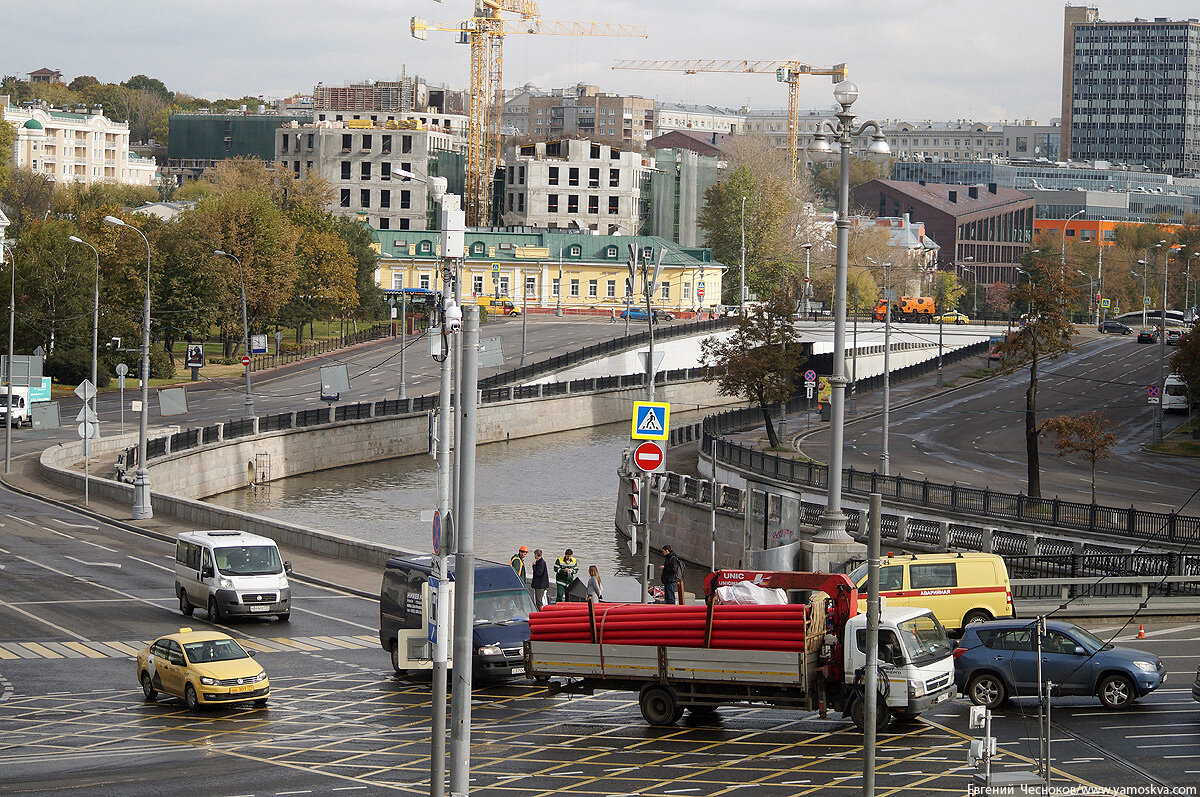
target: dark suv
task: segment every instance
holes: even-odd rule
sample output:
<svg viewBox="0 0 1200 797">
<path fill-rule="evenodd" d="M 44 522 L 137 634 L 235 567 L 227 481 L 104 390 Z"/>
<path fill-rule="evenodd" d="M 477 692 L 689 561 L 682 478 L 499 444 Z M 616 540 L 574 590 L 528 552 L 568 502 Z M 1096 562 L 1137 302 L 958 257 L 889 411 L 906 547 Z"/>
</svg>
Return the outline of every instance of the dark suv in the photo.
<svg viewBox="0 0 1200 797">
<path fill-rule="evenodd" d="M 1053 695 L 1094 695 L 1109 709 L 1127 709 L 1134 700 L 1151 692 L 1164 682 L 1166 675 L 1162 659 L 1151 653 L 1107 644 L 1086 630 L 1067 622 L 1051 620 L 1046 622 L 1047 634 L 1042 638 L 1041 677 L 1054 683 Z M 1001 620 L 968 625 L 953 653 L 955 660 L 955 678 L 958 688 L 975 704 L 996 708 L 1010 697 L 1036 695 L 1038 690 L 1038 664 L 1036 624 L 1023 620 Z"/>
<path fill-rule="evenodd" d="M 1101 333 L 1117 333 L 1125 335 L 1129 335 L 1133 332 L 1132 328 L 1118 321 L 1112 320 L 1106 320 L 1099 323 L 1098 330 Z"/>
</svg>

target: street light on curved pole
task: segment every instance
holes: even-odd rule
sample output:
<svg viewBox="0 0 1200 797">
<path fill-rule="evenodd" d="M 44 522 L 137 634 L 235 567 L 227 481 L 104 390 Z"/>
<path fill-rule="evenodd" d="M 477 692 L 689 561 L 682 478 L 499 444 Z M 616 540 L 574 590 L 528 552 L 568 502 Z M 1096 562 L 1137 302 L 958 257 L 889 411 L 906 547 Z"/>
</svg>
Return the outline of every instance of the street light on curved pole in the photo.
<svg viewBox="0 0 1200 797">
<path fill-rule="evenodd" d="M 880 463 L 879 472 L 883 475 L 889 475 L 890 467 L 889 437 L 890 431 L 890 340 L 891 300 L 887 294 L 890 289 L 890 261 L 879 264 L 867 255 L 868 260 L 882 268 L 884 273 L 882 291 L 882 297 L 885 304 L 884 351 L 884 373 Z"/>
<path fill-rule="evenodd" d="M 147 259 L 143 313 L 142 347 L 140 376 L 141 386 L 141 402 L 139 428 L 138 463 L 133 486 L 132 520 L 153 519 L 148 472 L 146 465 L 148 424 L 148 384 L 150 373 L 150 331 L 151 315 L 150 246 L 147 238 L 139 229 L 112 215 L 104 217 L 105 223 L 133 231 L 142 237 L 146 247 Z"/>
<path fill-rule="evenodd" d="M 822 530 L 813 538 L 816 543 L 843 543 L 851 540 L 845 530 L 846 518 L 841 508 L 842 469 L 844 440 L 846 312 L 848 257 L 850 156 L 854 138 L 870 130 L 874 130 L 867 153 L 885 155 L 891 152 L 877 122 L 868 120 L 855 128 L 855 115 L 849 110 L 859 95 L 857 86 L 849 81 L 843 81 L 834 88 L 834 96 L 841 109 L 836 114 L 836 124 L 824 119 L 819 123 L 809 146 L 811 156 L 825 158 L 833 155 L 830 138 L 839 144 L 839 192 L 837 221 L 837 246 L 834 299 L 834 357 L 831 377 L 831 413 L 829 471 L 826 507 L 822 519 Z M 868 678 L 874 674 L 868 667 Z"/>
<path fill-rule="evenodd" d="M 78 236 L 72 235 L 67 240 L 86 246 L 93 251 L 95 258 L 95 271 L 92 342 L 91 377 L 92 387 L 98 390 L 98 325 L 99 303 L 99 277 L 100 267 L 98 249 Z M 96 412 L 98 398 L 96 394 L 92 396 L 92 412 Z"/>
<path fill-rule="evenodd" d="M 244 417 L 249 418 L 254 417 L 254 402 L 252 392 L 250 354 L 251 349 L 248 325 L 247 300 L 243 266 L 239 258 L 233 254 L 220 250 L 214 250 L 213 254 L 231 259 L 237 264 L 241 291 L 241 304 L 243 327 L 243 338 L 244 354 L 246 358 L 245 371 L 245 384 Z"/>
<path fill-rule="evenodd" d="M 15 260 L 11 245 L 0 238 L 0 259 L 2 259 L 4 251 L 8 251 L 8 263 L 10 271 L 10 314 L 8 336 L 8 354 L 7 365 L 8 373 L 4 375 L 6 384 L 6 393 L 5 456 L 4 471 L 7 475 L 10 471 L 11 456 L 12 404 L 12 366 L 14 354 L 13 340 L 15 332 Z M 0 228 L 1 234 L 4 228 Z"/>
<path fill-rule="evenodd" d="M 1067 228 L 1070 222 L 1079 216 L 1085 213 L 1087 209 L 1081 209 L 1066 219 L 1064 219 L 1060 245 L 1060 265 L 1062 270 L 1065 270 L 1066 263 L 1065 252 L 1065 243 Z"/>
</svg>

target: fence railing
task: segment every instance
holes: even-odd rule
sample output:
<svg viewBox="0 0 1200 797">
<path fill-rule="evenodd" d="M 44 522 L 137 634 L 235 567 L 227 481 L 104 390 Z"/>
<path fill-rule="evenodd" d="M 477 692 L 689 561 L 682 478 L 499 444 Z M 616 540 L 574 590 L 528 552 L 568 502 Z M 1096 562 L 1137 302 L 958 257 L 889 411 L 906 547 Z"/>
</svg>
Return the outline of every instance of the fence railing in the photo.
<svg viewBox="0 0 1200 797">
<path fill-rule="evenodd" d="M 878 491 L 887 502 L 994 519 L 1169 543 L 1189 543 L 1200 540 L 1200 517 L 1062 500 L 1058 498 L 1039 498 L 987 489 L 846 469 L 842 473 L 842 492 L 863 497 Z M 761 410 L 754 406 L 711 415 L 693 426 L 674 429 L 671 444 L 697 441 L 707 453 L 716 442 L 716 457 L 721 464 L 792 485 L 825 489 L 830 481 L 827 465 L 782 457 L 720 438 L 723 434 L 752 428 L 762 422 Z M 936 370 L 936 361 L 924 361 L 893 372 L 892 384 Z M 799 398 L 768 409 L 774 418 L 803 409 L 807 399 Z M 944 361 L 960 359 L 986 351 L 986 341 L 946 354 Z M 882 381 L 882 375 L 858 382 L 864 389 Z"/>
<path fill-rule="evenodd" d="M 272 368 L 334 351 L 343 348 L 392 336 L 392 323 L 376 323 L 369 327 L 356 332 L 329 339 L 304 343 L 294 348 L 288 348 L 274 354 L 257 354 L 251 356 L 251 370 L 256 371 Z"/>
<path fill-rule="evenodd" d="M 525 382 L 564 370 L 575 365 L 604 356 L 628 350 L 649 342 L 649 331 L 643 331 L 593 344 L 583 348 L 485 378 L 480 380 L 479 387 L 484 390 L 511 384 Z M 659 325 L 655 327 L 655 340 L 660 341 L 718 331 L 737 324 L 739 319 L 735 317 L 722 317 L 712 320 L 674 324 L 669 326 Z"/>
</svg>

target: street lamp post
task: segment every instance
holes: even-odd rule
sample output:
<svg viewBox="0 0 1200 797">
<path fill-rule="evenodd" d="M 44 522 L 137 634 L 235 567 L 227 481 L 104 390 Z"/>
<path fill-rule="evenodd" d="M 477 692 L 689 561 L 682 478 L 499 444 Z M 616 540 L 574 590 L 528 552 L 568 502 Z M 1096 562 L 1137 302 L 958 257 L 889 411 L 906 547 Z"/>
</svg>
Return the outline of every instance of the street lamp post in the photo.
<svg viewBox="0 0 1200 797">
<path fill-rule="evenodd" d="M 6 474 L 10 472 L 11 456 L 12 406 L 12 378 L 14 349 L 13 340 L 15 332 L 15 259 L 12 252 L 12 247 L 0 238 L 0 256 L 6 250 L 8 254 L 8 262 L 10 270 L 10 313 L 8 335 L 7 373 L 5 374 L 7 411 L 5 429 L 5 461 L 4 470 Z"/>
<path fill-rule="evenodd" d="M 560 247 L 558 266 L 558 286 L 556 299 L 557 299 L 556 309 L 555 313 L 556 317 L 563 317 L 562 301 L 563 285 L 563 274 L 562 251 Z M 626 319 L 626 334 L 628 334 L 628 316 Z"/>
<path fill-rule="evenodd" d="M 140 371 L 141 385 L 141 399 L 139 429 L 138 460 L 133 487 L 132 520 L 142 520 L 153 518 L 147 465 L 148 405 L 148 385 L 150 374 L 150 332 L 151 314 L 150 247 L 147 237 L 138 229 L 120 219 L 111 215 L 104 218 L 105 223 L 133 231 L 144 239 L 147 254 L 146 283 L 143 310 L 141 367 Z"/>
<path fill-rule="evenodd" d="M 882 290 L 883 300 L 885 304 L 885 326 L 883 403 L 881 437 L 880 468 L 879 472 L 883 475 L 889 475 L 890 465 L 889 439 L 890 407 L 890 317 L 891 300 L 887 294 L 890 284 L 890 271 L 891 261 L 881 264 L 884 273 Z M 868 257 L 871 262 L 876 262 Z"/>
<path fill-rule="evenodd" d="M 1161 326 L 1159 336 L 1159 373 L 1156 381 L 1159 386 L 1155 417 L 1155 440 L 1160 443 L 1163 439 L 1163 395 L 1165 386 L 1166 346 L 1167 331 L 1166 327 L 1168 294 L 1168 279 L 1169 253 L 1164 253 L 1163 262 L 1163 276 L 1162 303 L 1160 313 Z"/>
<path fill-rule="evenodd" d="M 808 318 L 810 311 L 810 291 L 811 287 L 810 270 L 810 258 L 812 243 L 807 241 L 802 246 L 805 252 L 805 277 L 803 293 L 803 309 L 804 317 Z"/>
<path fill-rule="evenodd" d="M 833 152 L 827 136 L 831 136 L 838 142 L 840 160 L 838 213 L 836 222 L 837 242 L 834 301 L 834 359 L 831 377 L 831 417 L 827 499 L 821 530 L 814 538 L 815 543 L 848 542 L 852 539 L 845 532 L 846 518 L 841 509 L 845 387 L 846 299 L 848 260 L 850 156 L 854 138 L 873 128 L 874 132 L 867 153 L 887 155 L 890 151 L 878 122 L 868 121 L 855 129 L 855 115 L 849 110 L 859 94 L 856 84 L 844 80 L 835 87 L 834 96 L 841 109 L 836 115 L 837 123 L 821 120 L 810 146 L 810 152 L 816 156 L 828 156 Z M 867 672 L 867 692 L 875 689 L 876 672 Z"/>
<path fill-rule="evenodd" d="M 99 304 L 99 256 L 98 251 L 93 245 L 72 234 L 67 240 L 86 246 L 93 251 L 95 258 L 95 270 L 92 341 L 91 378 L 92 386 L 98 390 L 98 326 Z M 92 410 L 94 414 L 97 409 L 97 396 L 93 394 L 92 403 Z"/>
<path fill-rule="evenodd" d="M 239 258 L 232 254 L 221 250 L 214 250 L 214 254 L 232 259 L 237 265 L 241 290 L 241 304 L 243 327 L 243 335 L 244 355 L 247 361 L 244 368 L 245 377 L 244 417 L 249 418 L 254 417 L 254 403 L 252 391 L 250 353 L 251 348 L 248 321 L 247 300 L 243 267 Z"/>
<path fill-rule="evenodd" d="M 1067 229 L 1070 222 L 1079 216 L 1085 213 L 1087 209 L 1081 209 L 1064 220 L 1062 233 L 1060 243 L 1060 270 L 1065 271 L 1066 264 L 1065 249 L 1065 242 Z"/>
<path fill-rule="evenodd" d="M 1193 259 L 1200 256 L 1200 251 L 1197 251 L 1190 254 L 1187 259 L 1186 266 L 1185 300 L 1185 306 L 1188 302 L 1188 300 L 1192 300 L 1192 306 L 1195 307 L 1197 303 L 1192 296 L 1190 280 L 1190 266 Z"/>
<path fill-rule="evenodd" d="M 866 269 L 862 269 L 856 276 L 854 286 L 854 317 L 852 339 L 852 371 L 850 393 L 850 411 L 853 415 L 856 411 L 857 385 L 857 356 L 858 352 L 857 339 L 857 330 L 859 311 L 859 295 L 861 278 L 869 273 Z"/>
<path fill-rule="evenodd" d="M 1131 270 L 1131 275 L 1142 277 L 1143 283 L 1143 301 L 1142 305 L 1143 309 L 1143 320 L 1142 327 L 1144 328 L 1148 325 L 1147 310 L 1148 306 L 1147 299 L 1147 276 L 1149 265 L 1147 260 L 1138 260 L 1137 262 L 1142 268 L 1141 273 Z"/>
<path fill-rule="evenodd" d="M 528 315 L 527 311 L 528 289 L 526 282 L 526 270 L 519 270 L 518 274 L 521 281 L 522 301 L 522 349 L 520 365 L 524 366 L 526 362 L 527 352 L 527 321 Z"/>
<path fill-rule="evenodd" d="M 967 266 L 962 263 L 974 262 L 974 256 L 963 257 L 959 264 L 959 268 L 963 270 L 967 270 L 971 271 L 973 279 L 973 309 L 972 316 L 977 319 L 978 315 L 978 266 Z"/>
<path fill-rule="evenodd" d="M 746 314 L 745 300 L 746 296 L 745 283 L 745 266 L 746 258 L 745 235 L 745 210 L 746 196 L 741 196 L 741 234 L 740 257 L 740 279 L 739 302 L 739 314 L 744 318 Z"/>
</svg>

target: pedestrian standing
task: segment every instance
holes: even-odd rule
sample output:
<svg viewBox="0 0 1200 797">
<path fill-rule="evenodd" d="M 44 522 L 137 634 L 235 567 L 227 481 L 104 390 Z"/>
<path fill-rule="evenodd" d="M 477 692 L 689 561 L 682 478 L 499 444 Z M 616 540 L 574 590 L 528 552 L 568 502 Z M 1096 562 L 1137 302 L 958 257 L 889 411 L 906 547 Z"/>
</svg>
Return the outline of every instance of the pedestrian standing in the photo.
<svg viewBox="0 0 1200 797">
<path fill-rule="evenodd" d="M 527 583 L 527 578 L 524 560 L 529 550 L 526 546 L 522 545 L 516 554 L 511 558 L 510 563 L 517 575 L 521 578 L 522 582 Z"/>
<path fill-rule="evenodd" d="M 557 590 L 556 601 L 564 601 L 567 596 L 567 589 L 577 576 L 578 568 L 578 560 L 574 558 L 572 549 L 567 548 L 563 556 L 559 557 L 554 564 Z"/>
<path fill-rule="evenodd" d="M 535 549 L 531 584 L 534 594 L 535 605 L 539 610 L 547 605 L 547 593 L 549 586 L 548 568 L 541 549 Z"/>
<path fill-rule="evenodd" d="M 665 560 L 661 572 L 661 581 L 664 589 L 666 604 L 676 604 L 678 599 L 678 583 L 682 575 L 682 564 L 670 545 L 665 545 L 660 549 Z"/>
<path fill-rule="evenodd" d="M 603 602 L 602 589 L 602 581 L 599 575 L 597 566 L 593 565 L 588 568 L 589 578 L 587 584 L 588 598 L 594 598 L 596 602 Z"/>
</svg>

